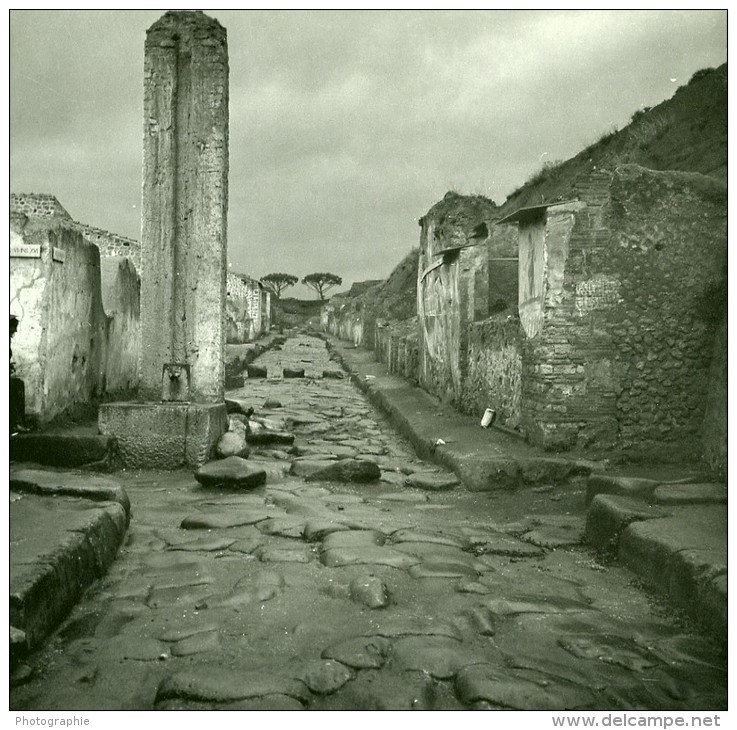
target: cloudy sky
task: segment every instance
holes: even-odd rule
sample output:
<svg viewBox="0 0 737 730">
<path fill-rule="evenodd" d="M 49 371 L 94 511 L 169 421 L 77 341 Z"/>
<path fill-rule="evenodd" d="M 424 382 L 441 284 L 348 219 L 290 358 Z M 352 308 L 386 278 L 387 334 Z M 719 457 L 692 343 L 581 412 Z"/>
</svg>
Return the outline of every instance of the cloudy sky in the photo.
<svg viewBox="0 0 737 730">
<path fill-rule="evenodd" d="M 206 11 L 227 27 L 230 58 L 230 171 L 229 256 L 233 269 L 259 276 L 278 270 L 301 276 L 318 270 L 342 275 L 344 283 L 385 277 L 419 239 L 418 219 L 449 190 L 487 196 L 500 203 L 546 161 L 568 158 L 612 128 L 624 126 L 635 110 L 664 101 L 701 68 L 720 65 L 727 59 L 727 11 L 219 11 Z M 135 238 L 140 238 L 143 48 L 146 30 L 164 11 L 10 11 L 11 192 L 52 192 L 77 220 Z M 286 295 L 315 296 L 303 287 L 294 287 Z"/>
</svg>

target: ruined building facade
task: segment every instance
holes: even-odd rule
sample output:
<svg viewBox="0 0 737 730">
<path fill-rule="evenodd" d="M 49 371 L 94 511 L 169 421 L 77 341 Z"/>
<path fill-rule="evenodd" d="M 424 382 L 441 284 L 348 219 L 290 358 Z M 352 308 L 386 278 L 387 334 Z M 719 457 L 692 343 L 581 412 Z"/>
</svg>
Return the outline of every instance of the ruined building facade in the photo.
<svg viewBox="0 0 737 730">
<path fill-rule="evenodd" d="M 654 171 L 630 164 L 608 171 L 596 170 L 578 179 L 558 201 L 505 213 L 483 197 L 448 194 L 421 219 L 420 254 L 417 272 L 417 357 L 406 345 L 413 340 L 405 325 L 362 327 L 362 339 L 395 372 L 412 378 L 429 392 L 479 418 L 486 407 L 495 408 L 499 424 L 518 431 L 531 442 L 549 450 L 619 450 L 634 456 L 705 459 L 716 473 L 726 468 L 726 243 L 727 203 L 725 185 L 711 177 L 692 173 Z M 326 312 L 325 327 L 336 333 L 347 328 L 337 312 Z"/>
<path fill-rule="evenodd" d="M 137 386 L 137 362 L 139 347 L 139 277 L 133 260 L 141 257 L 137 242 L 75 222 L 53 195 L 19 194 L 11 196 L 10 271 L 10 313 L 19 318 L 18 332 L 13 339 L 13 354 L 18 376 L 25 382 L 27 418 L 42 424 L 65 414 L 71 414 L 95 399 L 134 391 Z M 85 231 L 95 231 L 93 242 L 85 235 Z M 123 250 L 130 256 L 118 255 Z"/>
</svg>

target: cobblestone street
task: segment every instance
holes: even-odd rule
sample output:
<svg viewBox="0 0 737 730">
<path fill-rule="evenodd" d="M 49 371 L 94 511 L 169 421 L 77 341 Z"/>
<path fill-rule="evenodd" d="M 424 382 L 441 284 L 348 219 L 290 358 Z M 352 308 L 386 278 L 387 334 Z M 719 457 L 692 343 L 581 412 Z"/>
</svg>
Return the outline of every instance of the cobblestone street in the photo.
<svg viewBox="0 0 737 730">
<path fill-rule="evenodd" d="M 595 709 L 703 710 L 727 707 L 726 651 L 640 587 L 628 570 L 601 562 L 581 541 L 585 519 L 584 484 L 573 479 L 560 488 L 546 485 L 513 492 L 471 493 L 456 485 L 455 475 L 422 461 L 342 373 L 321 339 L 300 335 L 261 356 L 253 365 L 267 368 L 268 378 L 252 378 L 226 397 L 254 410 L 251 421 L 267 432 L 295 435 L 252 446 L 248 463 L 266 469 L 267 484 L 245 492 L 201 487 L 189 472 L 117 472 L 131 500 L 131 522 L 126 541 L 106 578 L 96 583 L 42 650 L 30 657 L 28 671 L 10 691 L 12 709 L 518 709 L 522 710 Z M 305 368 L 305 377 L 281 378 L 283 368 Z M 314 478 L 328 471 L 336 481 Z"/>
</svg>

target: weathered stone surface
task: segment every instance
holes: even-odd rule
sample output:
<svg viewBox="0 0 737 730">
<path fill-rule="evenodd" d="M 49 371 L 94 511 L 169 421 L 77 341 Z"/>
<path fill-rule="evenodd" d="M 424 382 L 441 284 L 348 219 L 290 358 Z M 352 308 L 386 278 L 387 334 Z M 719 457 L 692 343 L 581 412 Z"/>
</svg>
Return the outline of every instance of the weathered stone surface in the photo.
<svg viewBox="0 0 737 730">
<path fill-rule="evenodd" d="M 452 474 L 425 472 L 415 472 L 407 477 L 405 481 L 407 486 L 428 491 L 446 491 L 454 489 L 461 484 L 456 476 Z"/>
<path fill-rule="evenodd" d="M 326 535 L 322 541 L 322 546 L 323 550 L 329 550 L 335 548 L 341 548 L 360 549 L 366 546 L 381 546 L 385 544 L 386 537 L 381 532 L 374 530 L 351 530 L 347 532 L 336 532 Z"/>
<path fill-rule="evenodd" d="M 263 404 L 263 408 L 267 409 L 271 409 L 282 408 L 282 402 L 275 398 L 267 398 Z"/>
<path fill-rule="evenodd" d="M 300 538 L 303 533 L 305 525 L 305 520 L 299 517 L 293 516 L 281 516 L 270 518 L 258 524 L 258 528 L 263 534 L 280 536 L 291 538 Z"/>
<path fill-rule="evenodd" d="M 260 671 L 249 671 L 210 665 L 201 664 L 196 667 L 176 672 L 164 678 L 159 685 L 156 696 L 157 703 L 163 700 L 177 698 L 219 703 L 273 695 L 284 695 L 307 703 L 309 696 L 306 687 L 301 681 L 287 677 L 266 674 Z"/>
<path fill-rule="evenodd" d="M 393 638 L 407 636 L 442 636 L 462 641 L 462 635 L 456 627 L 446 621 L 422 618 L 404 617 L 383 619 L 377 619 L 377 627 L 370 633 L 387 638 Z"/>
<path fill-rule="evenodd" d="M 322 469 L 311 474 L 307 477 L 307 481 L 332 481 L 348 483 L 352 482 L 363 483 L 374 481 L 380 479 L 381 473 L 376 463 L 368 460 L 343 459 L 334 462 Z"/>
<path fill-rule="evenodd" d="M 304 368 L 295 368 L 292 367 L 288 368 L 283 368 L 283 376 L 285 379 L 304 378 L 305 376 L 305 372 Z"/>
<path fill-rule="evenodd" d="M 250 430 L 247 434 L 246 440 L 249 444 L 261 446 L 274 445 L 291 446 L 294 441 L 294 434 L 283 431 L 264 429 L 258 431 Z"/>
<path fill-rule="evenodd" d="M 306 539 L 311 542 L 320 541 L 325 537 L 330 534 L 343 531 L 348 531 L 350 528 L 343 524 L 338 519 L 326 518 L 309 519 L 305 525 L 303 534 Z"/>
<path fill-rule="evenodd" d="M 429 497 L 425 494 L 407 491 L 405 492 L 398 492 L 384 493 L 377 495 L 374 499 L 394 502 L 415 503 L 422 503 L 428 501 Z"/>
<path fill-rule="evenodd" d="M 340 547 L 321 551 L 320 560 L 326 567 L 336 567 L 350 565 L 382 565 L 402 569 L 407 569 L 419 563 L 420 559 L 386 547 L 370 546 L 363 546 L 358 548 Z"/>
<path fill-rule="evenodd" d="M 712 483 L 702 483 L 700 484 L 666 484 L 656 487 L 652 495 L 656 504 L 669 505 L 708 504 L 727 504 L 727 489 L 726 484 Z"/>
<path fill-rule="evenodd" d="M 364 636 L 347 640 L 326 648 L 322 653 L 322 658 L 332 659 L 355 669 L 382 668 L 391 647 L 391 642 L 384 638 L 377 636 Z"/>
<path fill-rule="evenodd" d="M 228 431 L 219 439 L 216 449 L 218 456 L 222 458 L 226 458 L 230 456 L 237 456 L 246 459 L 250 452 L 243 432 Z"/>
<path fill-rule="evenodd" d="M 300 673 L 299 678 L 313 693 L 320 695 L 327 695 L 335 692 L 356 676 L 355 672 L 345 665 L 331 659 L 313 661 Z"/>
<path fill-rule="evenodd" d="M 254 552 L 262 562 L 286 562 L 307 563 L 314 559 L 315 555 L 309 548 L 303 546 L 291 548 L 282 548 L 263 546 Z"/>
<path fill-rule="evenodd" d="M 540 518 L 541 524 L 534 529 L 522 535 L 521 539 L 537 546 L 552 549 L 577 545 L 582 541 L 585 527 L 584 518 L 559 516 L 556 520 L 551 517 Z"/>
<path fill-rule="evenodd" d="M 334 460 L 333 458 L 324 460 L 302 459 L 293 461 L 291 466 L 290 473 L 296 476 L 301 476 L 306 477 L 311 475 L 324 469 L 332 464 Z"/>
<path fill-rule="evenodd" d="M 519 710 L 564 710 L 584 706 L 591 701 L 591 694 L 587 689 L 580 687 L 572 687 L 546 686 L 542 683 L 525 678 L 521 673 L 506 672 L 491 664 L 475 664 L 460 670 L 455 678 L 455 691 L 460 700 L 465 704 L 470 705 L 480 701 L 485 701 L 495 708 Z"/>
<path fill-rule="evenodd" d="M 222 460 L 209 462 L 197 470 L 194 475 L 196 480 L 205 487 L 218 487 L 240 489 L 250 489 L 266 484 L 266 471 L 252 467 L 246 460 L 234 455 Z"/>
<path fill-rule="evenodd" d="M 648 499 L 661 482 L 651 479 L 594 473 L 589 476 L 587 482 L 586 501 L 588 505 L 597 494 L 607 494 L 624 496 L 643 499 Z"/>
<path fill-rule="evenodd" d="M 255 524 L 269 518 L 273 513 L 267 510 L 251 509 L 242 509 L 225 512 L 202 513 L 190 515 L 182 521 L 181 526 L 185 530 L 202 529 L 224 529 Z"/>
<path fill-rule="evenodd" d="M 398 639 L 394 644 L 392 651 L 392 666 L 404 671 L 421 671 L 437 679 L 444 680 L 453 678 L 464 666 L 482 661 L 481 655 L 473 652 L 455 639 L 439 636 L 411 636 Z"/>
<path fill-rule="evenodd" d="M 604 494 L 598 494 L 594 498 L 588 511 L 585 532 L 585 538 L 587 543 L 601 550 L 610 550 L 615 548 L 620 534 L 631 522 L 661 518 L 666 516 L 670 513 L 662 507 L 652 506 L 630 497 Z"/>
<path fill-rule="evenodd" d="M 220 649 L 220 639 L 217 630 L 201 632 L 173 643 L 170 650 L 172 655 L 181 657 L 194 655 L 212 651 L 216 651 Z"/>
<path fill-rule="evenodd" d="M 454 547 L 463 550 L 468 549 L 471 542 L 460 535 L 453 535 L 441 533 L 435 533 L 404 529 L 394 532 L 391 536 L 392 543 L 429 543 Z"/>
<path fill-rule="evenodd" d="M 171 545 L 168 549 L 172 551 L 197 552 L 219 552 L 227 549 L 235 543 L 237 539 L 224 537 L 207 535 L 188 542 Z"/>
<path fill-rule="evenodd" d="M 372 575 L 361 575 L 352 580 L 349 587 L 351 599 L 356 602 L 361 603 L 373 609 L 386 607 L 390 603 L 389 592 L 385 583 L 379 577 Z"/>
<path fill-rule="evenodd" d="M 476 570 L 465 562 L 437 559 L 439 560 L 425 560 L 420 564 L 412 566 L 409 571 L 410 575 L 414 578 L 464 578 L 478 575 Z"/>
<path fill-rule="evenodd" d="M 344 375 L 343 371 L 335 369 L 328 370 L 323 370 L 322 377 L 328 379 L 343 379 Z"/>
</svg>

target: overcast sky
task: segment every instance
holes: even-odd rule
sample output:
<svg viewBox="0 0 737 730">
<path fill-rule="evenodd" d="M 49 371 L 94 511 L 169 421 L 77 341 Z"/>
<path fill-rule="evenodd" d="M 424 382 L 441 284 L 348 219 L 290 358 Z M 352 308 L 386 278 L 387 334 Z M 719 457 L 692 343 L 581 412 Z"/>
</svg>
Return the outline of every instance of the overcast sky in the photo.
<svg viewBox="0 0 737 730">
<path fill-rule="evenodd" d="M 227 27 L 230 59 L 230 197 L 228 250 L 232 268 L 258 277 L 279 270 L 301 276 L 318 270 L 342 275 L 344 283 L 385 277 L 419 239 L 418 219 L 450 189 L 467 194 L 483 194 L 500 203 L 546 161 L 569 158 L 610 129 L 624 126 L 637 108 L 659 104 L 702 67 L 721 65 L 727 58 L 727 11 L 217 11 L 206 11 Z M 11 192 L 51 192 L 78 221 L 138 239 L 140 235 L 143 55 L 145 31 L 164 11 L 12 11 L 10 20 Z M 286 295 L 315 296 L 311 291 L 297 286 Z"/>
</svg>

